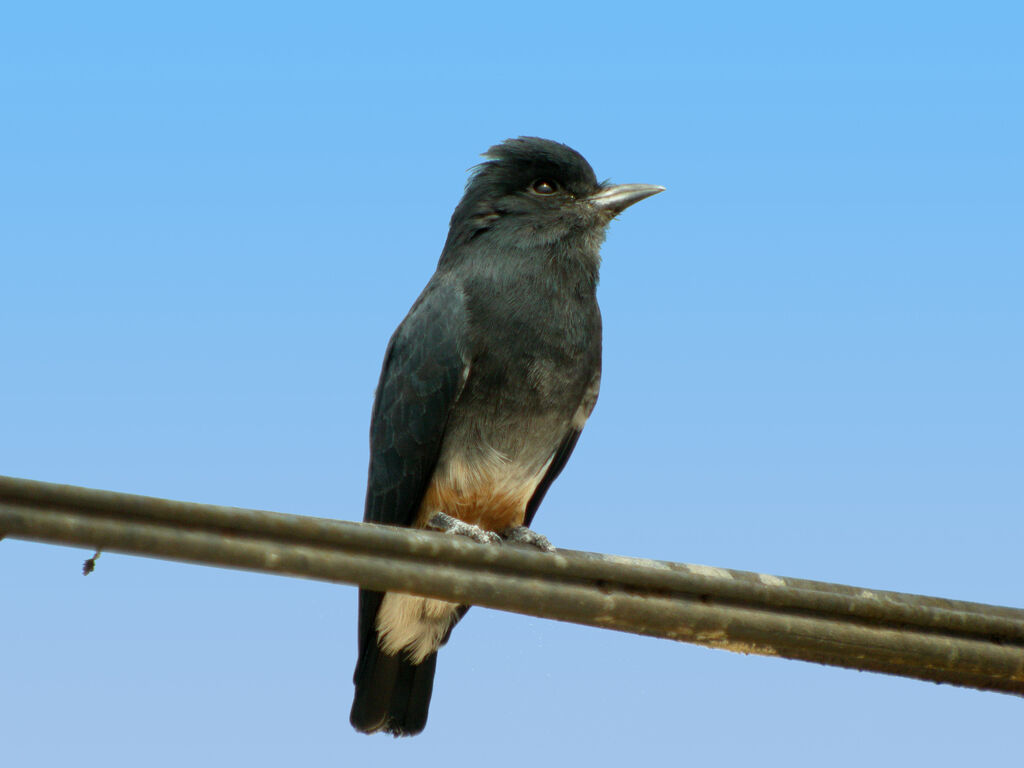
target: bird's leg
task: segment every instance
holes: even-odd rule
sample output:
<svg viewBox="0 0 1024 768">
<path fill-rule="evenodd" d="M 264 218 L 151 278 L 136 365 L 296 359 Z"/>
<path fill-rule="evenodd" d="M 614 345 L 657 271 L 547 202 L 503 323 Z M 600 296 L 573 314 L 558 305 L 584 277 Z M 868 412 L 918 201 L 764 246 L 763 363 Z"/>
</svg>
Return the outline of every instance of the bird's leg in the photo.
<svg viewBox="0 0 1024 768">
<path fill-rule="evenodd" d="M 553 552 L 557 549 L 550 542 L 547 537 L 532 530 L 525 526 L 515 526 L 505 530 L 501 534 L 502 538 L 509 542 L 531 546 L 546 552 Z"/>
<path fill-rule="evenodd" d="M 498 534 L 485 530 L 476 525 L 466 523 L 442 512 L 437 512 L 427 522 L 427 528 L 433 530 L 452 535 L 465 536 L 482 544 L 500 544 L 503 540 Z"/>
</svg>

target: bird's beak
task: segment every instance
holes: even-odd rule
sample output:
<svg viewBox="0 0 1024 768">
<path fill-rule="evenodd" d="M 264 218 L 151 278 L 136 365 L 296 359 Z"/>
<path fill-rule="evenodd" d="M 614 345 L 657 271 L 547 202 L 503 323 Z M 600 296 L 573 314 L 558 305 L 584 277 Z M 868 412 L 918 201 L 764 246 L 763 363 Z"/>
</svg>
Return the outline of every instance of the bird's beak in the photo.
<svg viewBox="0 0 1024 768">
<path fill-rule="evenodd" d="M 640 201 L 665 190 L 664 186 L 643 184 L 622 184 L 603 187 L 601 190 L 586 199 L 599 210 L 605 211 L 613 215 L 620 213 L 628 207 Z"/>
</svg>

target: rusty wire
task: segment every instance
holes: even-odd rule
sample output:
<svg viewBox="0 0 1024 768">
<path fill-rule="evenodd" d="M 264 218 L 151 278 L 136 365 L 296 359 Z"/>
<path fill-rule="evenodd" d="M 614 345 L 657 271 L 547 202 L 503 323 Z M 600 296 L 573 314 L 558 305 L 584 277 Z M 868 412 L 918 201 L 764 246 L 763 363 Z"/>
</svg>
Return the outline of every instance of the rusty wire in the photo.
<svg viewBox="0 0 1024 768">
<path fill-rule="evenodd" d="M 1024 610 L 875 590 L 709 567 L 562 550 L 550 554 L 515 546 L 488 546 L 436 533 L 161 499 L 0 476 L 0 536 L 166 559 L 407 592 L 530 615 L 694 643 L 732 651 L 782 657 L 1020 695 L 1024 695 Z"/>
</svg>

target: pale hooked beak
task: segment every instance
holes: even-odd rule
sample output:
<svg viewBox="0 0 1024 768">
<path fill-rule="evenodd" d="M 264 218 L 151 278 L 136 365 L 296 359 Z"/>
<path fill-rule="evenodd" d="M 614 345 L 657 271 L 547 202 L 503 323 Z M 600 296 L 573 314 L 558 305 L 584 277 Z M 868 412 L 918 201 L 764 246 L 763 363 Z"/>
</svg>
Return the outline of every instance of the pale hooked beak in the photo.
<svg viewBox="0 0 1024 768">
<path fill-rule="evenodd" d="M 586 199 L 597 208 L 613 215 L 620 213 L 628 207 L 640 201 L 665 190 L 664 186 L 644 184 L 618 184 L 604 187 L 596 193 Z"/>
</svg>

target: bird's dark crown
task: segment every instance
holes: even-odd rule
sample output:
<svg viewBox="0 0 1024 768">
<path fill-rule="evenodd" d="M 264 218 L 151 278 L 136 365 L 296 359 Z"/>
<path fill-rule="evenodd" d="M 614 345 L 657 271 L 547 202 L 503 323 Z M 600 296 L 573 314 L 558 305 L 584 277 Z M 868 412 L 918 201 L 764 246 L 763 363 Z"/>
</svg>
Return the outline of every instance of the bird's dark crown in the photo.
<svg viewBox="0 0 1024 768">
<path fill-rule="evenodd" d="M 467 196 L 477 191 L 488 197 L 505 195 L 528 190 L 535 181 L 553 181 L 561 190 L 580 197 L 593 193 L 600 187 L 593 170 L 584 157 L 568 146 L 554 141 L 533 137 L 522 137 L 507 140 L 490 148 L 483 156 L 488 160 L 475 168 L 467 184 Z"/>
</svg>

